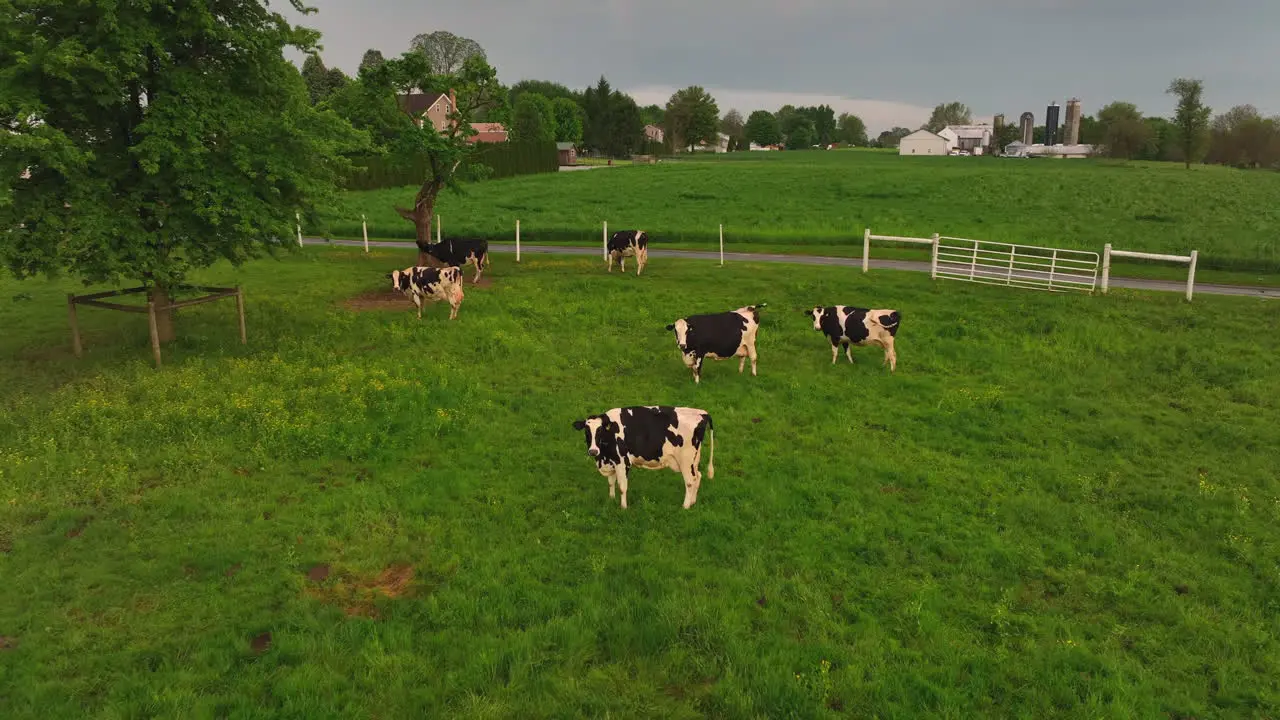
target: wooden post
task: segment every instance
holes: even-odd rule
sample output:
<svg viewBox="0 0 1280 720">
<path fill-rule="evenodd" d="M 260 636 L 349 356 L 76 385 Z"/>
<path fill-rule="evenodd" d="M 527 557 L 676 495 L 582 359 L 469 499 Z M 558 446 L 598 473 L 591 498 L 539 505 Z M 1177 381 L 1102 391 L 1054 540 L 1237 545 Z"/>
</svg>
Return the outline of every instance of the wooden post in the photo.
<svg viewBox="0 0 1280 720">
<path fill-rule="evenodd" d="M 1192 299 L 1194 282 L 1198 256 L 1198 250 L 1193 250 L 1190 254 L 1189 272 L 1186 287 L 1186 299 L 1189 303 Z"/>
<path fill-rule="evenodd" d="M 724 241 L 723 224 L 720 224 L 719 229 L 720 260 L 720 266 L 724 266 Z"/>
<path fill-rule="evenodd" d="M 607 226 L 607 220 L 602 222 L 602 258 L 606 261 L 608 260 L 607 239 L 608 241 Z"/>
<path fill-rule="evenodd" d="M 158 369 L 161 365 L 161 355 L 157 324 L 155 304 L 154 300 L 148 299 L 148 310 L 150 337 L 155 363 Z"/>
<path fill-rule="evenodd" d="M 931 265 L 931 278 L 935 280 L 937 279 L 937 270 L 940 238 L 940 234 L 935 233 L 932 238 Z"/>
<path fill-rule="evenodd" d="M 1104 245 L 1101 287 L 1101 294 L 1107 294 L 1109 286 L 1109 276 L 1111 259 L 1112 245 L 1108 243 Z"/>
<path fill-rule="evenodd" d="M 366 216 L 362 213 L 362 228 L 364 243 L 364 249 L 367 254 L 369 251 L 368 239 L 367 226 L 367 221 Z"/>
<path fill-rule="evenodd" d="M 515 237 L 516 253 L 516 262 L 519 263 L 520 261 L 520 221 L 518 218 L 516 221 L 516 233 Z"/>
<path fill-rule="evenodd" d="M 439 214 L 436 214 L 436 238 L 437 244 L 441 243 L 442 232 L 441 225 L 441 218 Z"/>
<path fill-rule="evenodd" d="M 245 319 L 244 310 L 244 298 L 242 289 L 237 285 L 236 292 L 236 298 L 239 326 L 240 337 L 242 344 L 247 344 Z"/>
<path fill-rule="evenodd" d="M 297 240 L 299 247 L 303 247 L 303 242 L 300 224 L 300 213 L 295 211 L 295 216 L 297 223 L 296 227 L 297 235 Z"/>
<path fill-rule="evenodd" d="M 78 359 L 82 356 L 82 348 L 77 319 L 74 294 L 68 293 L 67 297 L 68 303 L 69 320 L 71 329 L 73 344 L 73 352 Z"/>
<path fill-rule="evenodd" d="M 862 260 L 862 270 L 864 273 L 868 272 L 869 266 L 870 229 L 866 228 L 864 232 L 863 257 Z"/>
</svg>

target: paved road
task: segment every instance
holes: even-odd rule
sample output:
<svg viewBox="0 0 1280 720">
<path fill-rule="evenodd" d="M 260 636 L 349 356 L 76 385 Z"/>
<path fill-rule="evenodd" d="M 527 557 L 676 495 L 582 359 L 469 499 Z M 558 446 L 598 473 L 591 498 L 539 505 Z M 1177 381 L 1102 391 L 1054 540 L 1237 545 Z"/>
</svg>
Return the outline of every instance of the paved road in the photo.
<svg viewBox="0 0 1280 720">
<path fill-rule="evenodd" d="M 724 259 L 739 262 L 758 262 L 851 267 L 861 267 L 861 258 L 725 252 Z M 1194 290 L 1195 294 L 1229 295 L 1280 299 L 1280 288 L 1274 288 L 1196 283 Z M 1185 283 L 1181 282 L 1117 277 L 1113 275 L 1109 281 L 1111 287 L 1185 293 Z M 522 245 L 521 255 L 541 254 L 564 255 L 599 255 L 601 251 L 597 248 L 566 246 Z M 869 264 L 871 268 L 926 272 L 930 272 L 930 265 L 925 262 L 871 259 Z M 651 249 L 649 253 L 651 258 L 677 258 L 719 260 L 719 252 Z M 363 241 L 336 240 L 328 241 L 317 238 L 304 238 L 304 245 L 337 245 L 363 247 Z M 370 240 L 370 247 L 413 248 L 410 242 L 383 241 Z M 490 243 L 490 250 L 499 253 L 515 253 L 514 244 Z"/>
</svg>

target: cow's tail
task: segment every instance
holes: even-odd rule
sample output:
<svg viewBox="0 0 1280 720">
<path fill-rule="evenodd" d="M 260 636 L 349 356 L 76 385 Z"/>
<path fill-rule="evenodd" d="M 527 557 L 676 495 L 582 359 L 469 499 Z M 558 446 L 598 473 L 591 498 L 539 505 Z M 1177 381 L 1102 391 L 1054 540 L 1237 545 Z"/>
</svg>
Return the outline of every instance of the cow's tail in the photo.
<svg viewBox="0 0 1280 720">
<path fill-rule="evenodd" d="M 711 417 L 709 414 L 705 416 L 707 424 L 710 448 L 707 470 L 707 475 L 708 479 L 714 479 L 714 450 L 715 446 L 714 435 L 714 430 Z"/>
</svg>

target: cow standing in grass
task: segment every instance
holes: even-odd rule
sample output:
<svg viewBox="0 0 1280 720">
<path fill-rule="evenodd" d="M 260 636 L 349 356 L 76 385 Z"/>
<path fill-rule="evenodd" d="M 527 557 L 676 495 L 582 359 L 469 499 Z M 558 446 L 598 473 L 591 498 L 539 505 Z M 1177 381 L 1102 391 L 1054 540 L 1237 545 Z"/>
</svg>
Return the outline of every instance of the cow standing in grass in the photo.
<svg viewBox="0 0 1280 720">
<path fill-rule="evenodd" d="M 476 269 L 472 284 L 478 283 L 481 276 L 482 265 L 489 265 L 488 241 L 483 239 L 447 238 L 438 243 L 420 246 L 425 260 L 432 265 L 438 264 L 443 267 L 454 266 L 463 267 L 472 263 Z"/>
<path fill-rule="evenodd" d="M 883 364 L 888 363 L 892 374 L 896 368 L 896 356 L 894 341 L 900 322 L 900 313 L 891 309 L 868 309 L 836 305 L 824 307 L 815 307 L 804 312 L 812 317 L 814 330 L 825 333 L 832 346 L 832 364 L 836 363 L 840 344 L 844 346 L 846 355 L 852 364 L 851 345 L 863 346 L 870 345 L 882 347 L 885 352 Z"/>
<path fill-rule="evenodd" d="M 393 288 L 409 296 L 417 307 L 419 320 L 421 319 L 423 306 L 428 298 L 447 301 L 451 308 L 449 320 L 456 319 L 458 309 L 464 297 L 461 268 L 455 265 L 442 268 L 416 266 L 394 271 L 385 277 L 391 279 Z"/>
<path fill-rule="evenodd" d="M 612 409 L 574 422 L 573 428 L 585 431 L 588 455 L 595 460 L 599 472 L 608 479 L 610 499 L 615 497 L 615 484 L 621 492 L 621 508 L 627 509 L 628 471 L 633 467 L 657 470 L 665 468 L 682 473 L 685 486 L 683 509 L 688 509 L 696 502 L 702 476 L 699 468 L 704 437 L 709 434 L 710 452 L 706 474 L 708 478 L 714 478 L 714 435 L 711 417 L 707 412 L 696 408 L 665 406 L 632 406 Z"/>
<path fill-rule="evenodd" d="M 746 306 L 730 312 L 689 316 L 666 326 L 667 331 L 673 331 L 685 365 L 693 371 L 695 383 L 700 383 L 700 373 L 704 358 L 723 359 L 740 357 L 739 373 L 743 372 L 746 360 L 749 356 L 753 376 L 757 375 L 756 339 L 759 326 L 759 308 L 766 305 L 762 303 L 758 306 Z"/>
<path fill-rule="evenodd" d="M 619 260 L 621 269 L 625 274 L 625 258 L 635 256 L 637 265 L 637 277 L 647 263 L 647 251 L 648 237 L 644 230 L 621 230 L 614 233 L 607 243 L 608 271 L 611 272 L 615 260 Z"/>
</svg>

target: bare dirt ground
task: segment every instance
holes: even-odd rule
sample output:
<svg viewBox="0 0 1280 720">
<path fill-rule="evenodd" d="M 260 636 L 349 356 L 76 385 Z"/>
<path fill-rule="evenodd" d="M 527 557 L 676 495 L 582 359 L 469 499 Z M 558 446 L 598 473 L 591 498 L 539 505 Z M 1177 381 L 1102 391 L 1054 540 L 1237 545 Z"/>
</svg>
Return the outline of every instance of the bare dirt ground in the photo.
<svg viewBox="0 0 1280 720">
<path fill-rule="evenodd" d="M 398 291 L 387 288 L 375 290 L 370 290 L 345 300 L 342 304 L 348 310 L 355 312 L 386 311 L 415 311 L 413 301 L 407 296 Z M 465 293 L 493 288 L 493 281 L 488 277 L 482 276 L 479 283 L 473 284 L 470 279 L 471 275 L 464 272 L 465 281 L 463 287 Z M 431 303 L 439 303 L 439 300 L 429 299 Z M 431 304 L 423 311 L 428 313 Z M 466 302 L 464 297 L 463 304 L 464 308 Z"/>
</svg>

